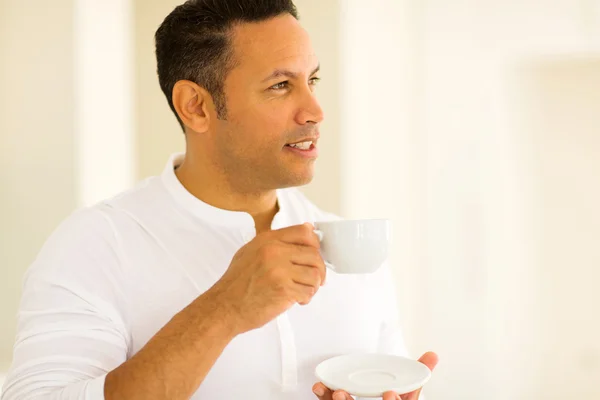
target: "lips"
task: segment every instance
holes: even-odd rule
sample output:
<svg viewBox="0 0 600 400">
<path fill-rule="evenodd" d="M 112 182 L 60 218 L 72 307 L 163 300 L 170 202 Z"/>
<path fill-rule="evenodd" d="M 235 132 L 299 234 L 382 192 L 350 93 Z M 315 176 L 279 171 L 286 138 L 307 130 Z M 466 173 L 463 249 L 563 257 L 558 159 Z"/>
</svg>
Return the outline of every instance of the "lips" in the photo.
<svg viewBox="0 0 600 400">
<path fill-rule="evenodd" d="M 311 139 L 307 141 L 300 142 L 288 144 L 286 146 L 302 150 L 310 150 L 314 143 Z"/>
<path fill-rule="evenodd" d="M 318 150 L 315 142 L 311 141 L 306 141 L 304 142 L 300 142 L 284 146 L 284 150 L 301 157 L 307 159 L 316 159 L 318 156 Z"/>
</svg>

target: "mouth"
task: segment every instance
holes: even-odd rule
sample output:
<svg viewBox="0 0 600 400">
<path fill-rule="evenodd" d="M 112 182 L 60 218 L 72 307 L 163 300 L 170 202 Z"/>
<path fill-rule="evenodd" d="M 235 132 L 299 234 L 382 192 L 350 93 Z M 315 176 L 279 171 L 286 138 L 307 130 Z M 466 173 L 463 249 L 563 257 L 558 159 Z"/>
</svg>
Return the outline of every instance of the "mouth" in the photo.
<svg viewBox="0 0 600 400">
<path fill-rule="evenodd" d="M 316 138 L 312 139 L 304 139 L 301 141 L 294 143 L 285 144 L 284 148 L 292 151 L 296 154 L 311 158 L 316 158 L 317 154 L 317 150 L 316 146 L 317 140 Z"/>
<path fill-rule="evenodd" d="M 297 149 L 302 150 L 308 150 L 315 146 L 316 140 L 305 140 L 303 141 L 294 143 L 286 144 L 286 146 Z"/>
</svg>

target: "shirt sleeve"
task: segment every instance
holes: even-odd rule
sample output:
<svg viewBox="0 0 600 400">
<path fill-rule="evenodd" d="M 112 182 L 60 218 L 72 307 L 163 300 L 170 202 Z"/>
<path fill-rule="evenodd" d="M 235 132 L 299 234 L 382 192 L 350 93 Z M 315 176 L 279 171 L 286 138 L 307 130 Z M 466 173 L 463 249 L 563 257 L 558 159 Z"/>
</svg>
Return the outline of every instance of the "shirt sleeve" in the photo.
<svg viewBox="0 0 600 400">
<path fill-rule="evenodd" d="M 43 247 L 37 258 L 26 273 L 21 301 L 17 316 L 17 331 L 13 361 L 2 392 L 2 400 L 79 400 L 89 400 L 104 399 L 104 382 L 106 374 L 126 360 L 130 341 L 126 321 L 126 307 L 125 296 L 120 286 L 119 250 L 114 231 L 108 219 L 100 209 L 86 209 L 73 214 L 56 230 Z"/>
</svg>

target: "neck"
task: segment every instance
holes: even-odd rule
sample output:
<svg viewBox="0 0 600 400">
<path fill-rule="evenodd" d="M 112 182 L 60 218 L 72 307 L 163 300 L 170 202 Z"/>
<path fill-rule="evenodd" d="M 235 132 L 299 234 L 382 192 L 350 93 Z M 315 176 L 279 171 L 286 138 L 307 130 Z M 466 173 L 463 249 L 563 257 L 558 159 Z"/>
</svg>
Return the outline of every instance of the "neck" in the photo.
<svg viewBox="0 0 600 400">
<path fill-rule="evenodd" d="M 253 217 L 257 233 L 270 230 L 273 218 L 279 210 L 276 191 L 272 190 L 263 192 L 256 192 L 235 188 L 231 181 L 225 177 L 223 173 L 212 168 L 208 164 L 200 162 L 186 154 L 185 158 L 181 165 L 176 169 L 175 174 L 183 186 L 193 195 L 205 203 L 224 210 L 246 212 Z"/>
</svg>

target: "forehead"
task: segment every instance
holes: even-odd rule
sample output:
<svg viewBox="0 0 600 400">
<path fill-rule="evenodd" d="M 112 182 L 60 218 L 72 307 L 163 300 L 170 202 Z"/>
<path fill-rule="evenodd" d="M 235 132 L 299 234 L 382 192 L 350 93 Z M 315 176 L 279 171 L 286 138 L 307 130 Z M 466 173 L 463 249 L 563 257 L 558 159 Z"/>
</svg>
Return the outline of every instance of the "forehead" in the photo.
<svg viewBox="0 0 600 400">
<path fill-rule="evenodd" d="M 276 68 L 286 67 L 297 69 L 299 73 L 308 73 L 317 66 L 318 62 L 308 34 L 293 16 L 288 14 L 257 23 L 245 23 L 235 26 L 232 31 L 233 35 L 232 45 L 237 68 L 256 73 L 267 73 Z"/>
</svg>

